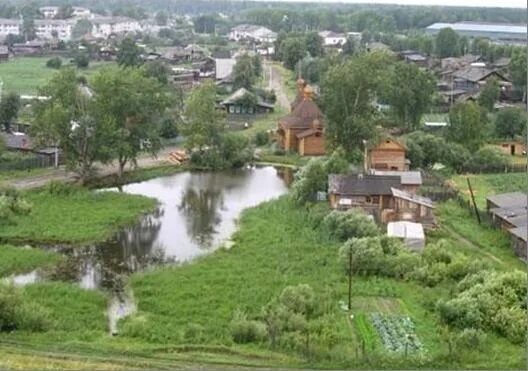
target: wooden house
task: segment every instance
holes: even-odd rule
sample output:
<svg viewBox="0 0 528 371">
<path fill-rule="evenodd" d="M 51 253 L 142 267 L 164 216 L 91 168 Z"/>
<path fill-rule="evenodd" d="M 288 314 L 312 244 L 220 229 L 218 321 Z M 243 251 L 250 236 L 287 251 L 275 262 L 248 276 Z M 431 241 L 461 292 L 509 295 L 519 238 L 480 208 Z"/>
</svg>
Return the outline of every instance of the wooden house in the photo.
<svg viewBox="0 0 528 371">
<path fill-rule="evenodd" d="M 382 176 L 358 174 L 346 175 L 330 174 L 329 179 L 328 196 L 331 208 L 343 210 L 359 207 L 369 214 L 380 217 L 383 210 L 394 208 L 394 201 L 392 195 L 392 187 L 401 187 L 401 181 L 399 176 Z"/>
<path fill-rule="evenodd" d="M 511 140 L 509 141 L 503 141 L 498 144 L 498 146 L 503 153 L 514 156 L 515 155 L 526 155 L 526 145 L 523 141 L 515 140 Z"/>
<path fill-rule="evenodd" d="M 435 224 L 433 212 L 435 207 L 433 203 L 429 198 L 410 193 L 393 187 L 391 190 L 394 202 L 394 220 L 411 221 L 429 224 Z M 391 213 L 387 213 L 388 218 Z"/>
<path fill-rule="evenodd" d="M 245 88 L 240 88 L 220 103 L 227 113 L 231 115 L 247 115 L 264 114 L 273 112 L 274 106 L 271 104 L 264 102 L 256 96 L 256 102 L 249 102 L 252 100 L 245 98 L 249 95 L 254 95 Z"/>
<path fill-rule="evenodd" d="M 387 138 L 368 150 L 368 158 L 367 160 L 369 169 L 381 170 L 402 171 L 408 170 L 408 162 L 406 158 L 406 147 L 399 142 L 391 138 Z"/>
<path fill-rule="evenodd" d="M 380 176 L 399 176 L 401 184 L 401 189 L 405 191 L 413 194 L 417 193 L 418 189 L 423 184 L 422 177 L 420 171 L 387 171 L 371 169 L 369 174 Z"/>
<path fill-rule="evenodd" d="M 511 82 L 501 74 L 494 70 L 478 66 L 471 66 L 453 73 L 453 89 L 458 90 L 463 90 L 469 92 L 475 92 L 480 90 L 490 79 L 495 78 L 503 89 L 511 89 Z"/>
<path fill-rule="evenodd" d="M 292 112 L 278 120 L 277 136 L 278 144 L 286 151 L 293 151 L 298 153 L 302 156 L 309 155 L 325 155 L 324 119 L 322 112 L 313 100 L 314 91 L 309 85 L 305 85 L 300 79 L 298 86 L 299 90 L 296 98 L 292 105 Z"/>
</svg>

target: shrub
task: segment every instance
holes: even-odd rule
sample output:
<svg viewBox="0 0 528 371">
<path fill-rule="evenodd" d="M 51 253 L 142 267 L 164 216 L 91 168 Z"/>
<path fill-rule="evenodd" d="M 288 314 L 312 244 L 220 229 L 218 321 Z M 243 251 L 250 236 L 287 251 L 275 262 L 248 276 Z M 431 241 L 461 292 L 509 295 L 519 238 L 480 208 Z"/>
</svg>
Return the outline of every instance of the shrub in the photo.
<svg viewBox="0 0 528 371">
<path fill-rule="evenodd" d="M 88 55 L 84 54 L 85 53 L 81 53 L 76 56 L 75 57 L 73 61 L 77 68 L 87 68 L 89 64 L 89 59 Z"/>
<path fill-rule="evenodd" d="M 165 118 L 161 123 L 159 132 L 161 137 L 167 139 L 176 138 L 178 135 L 178 131 L 176 123 L 173 120 L 169 118 Z"/>
<path fill-rule="evenodd" d="M 464 348 L 470 350 L 477 350 L 481 348 L 486 339 L 486 334 L 480 330 L 472 328 L 468 328 L 457 334 L 455 340 L 455 344 L 457 348 Z"/>
<path fill-rule="evenodd" d="M 328 232 L 330 234 L 340 240 L 344 241 L 354 237 L 358 238 L 365 237 L 370 237 L 379 235 L 380 231 L 374 221 L 360 209 L 351 209 L 347 211 L 333 211 L 326 216 L 323 221 L 323 226 Z"/>
<path fill-rule="evenodd" d="M 17 190 L 12 188 L 7 188 L 3 189 L 0 189 L 0 223 L 8 223 L 12 222 L 12 218 L 16 215 L 26 215 L 31 212 L 32 206 L 29 202 L 25 200 Z"/>
<path fill-rule="evenodd" d="M 290 311 L 297 314 L 308 315 L 314 312 L 315 306 L 315 294 L 312 288 L 308 285 L 304 284 L 301 284 L 296 286 L 287 286 L 282 292 L 279 298 L 279 302 L 286 308 Z"/>
<path fill-rule="evenodd" d="M 499 172 L 504 171 L 505 167 L 509 165 L 510 161 L 508 156 L 500 151 L 499 149 L 491 147 L 484 147 L 474 153 L 468 161 L 464 164 L 464 170 L 468 172 Z"/>
<path fill-rule="evenodd" d="M 240 344 L 254 342 L 259 342 L 264 340 L 267 334 L 266 327 L 263 323 L 258 321 L 248 320 L 244 312 L 236 311 L 230 325 L 230 331 L 234 341 Z"/>
<path fill-rule="evenodd" d="M 0 283 L 0 332 L 5 331 L 23 330 L 34 331 L 42 331 L 50 327 L 51 322 L 49 313 L 41 307 L 32 303 L 25 301 L 20 290 L 13 286 Z"/>
<path fill-rule="evenodd" d="M 257 132 L 254 138 L 254 142 L 256 146 L 263 146 L 268 144 L 270 140 L 270 138 L 269 134 L 265 131 L 259 131 L 261 132 Z"/>
<path fill-rule="evenodd" d="M 44 191 L 50 194 L 50 195 L 61 196 L 66 196 L 71 195 L 80 191 L 81 190 L 77 187 L 73 185 L 62 182 L 56 181 L 51 181 L 53 182 L 49 182 L 44 188 Z"/>
<path fill-rule="evenodd" d="M 56 57 L 49 59 L 46 63 L 47 68 L 60 69 L 62 65 L 62 59 L 58 57 Z"/>
</svg>

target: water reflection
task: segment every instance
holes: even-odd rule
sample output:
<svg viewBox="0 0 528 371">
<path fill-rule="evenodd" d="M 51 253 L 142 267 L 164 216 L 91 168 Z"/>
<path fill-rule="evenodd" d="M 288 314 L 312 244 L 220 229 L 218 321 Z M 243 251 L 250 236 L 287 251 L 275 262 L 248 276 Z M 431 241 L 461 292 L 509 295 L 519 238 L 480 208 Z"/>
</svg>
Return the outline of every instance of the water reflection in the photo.
<svg viewBox="0 0 528 371">
<path fill-rule="evenodd" d="M 159 206 L 154 212 L 144 216 L 135 224 L 122 229 L 109 241 L 95 246 L 75 247 L 54 247 L 56 251 L 61 252 L 66 258 L 48 271 L 39 273 L 39 278 L 21 276 L 19 280 L 23 282 L 29 282 L 33 279 L 59 280 L 79 283 L 83 288 L 90 289 L 104 288 L 115 293 L 123 292 L 126 278 L 130 273 L 167 263 L 183 262 L 213 250 L 229 238 L 236 228 L 236 221 L 243 210 L 279 196 L 287 191 L 286 180 L 291 176 L 289 172 L 280 171 L 272 167 L 263 167 L 214 173 L 206 172 L 187 172 L 124 186 L 122 192 L 153 197 L 159 200 Z"/>
</svg>

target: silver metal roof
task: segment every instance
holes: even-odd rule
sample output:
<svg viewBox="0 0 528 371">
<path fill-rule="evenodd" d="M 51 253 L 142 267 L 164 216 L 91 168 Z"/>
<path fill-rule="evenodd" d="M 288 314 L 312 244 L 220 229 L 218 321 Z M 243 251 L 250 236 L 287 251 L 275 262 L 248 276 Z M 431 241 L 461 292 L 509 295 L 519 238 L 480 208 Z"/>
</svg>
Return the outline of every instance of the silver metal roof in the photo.
<svg viewBox="0 0 528 371">
<path fill-rule="evenodd" d="M 451 28 L 456 31 L 477 32 L 504 33 L 511 33 L 515 34 L 526 35 L 527 29 L 525 25 L 500 24 L 494 23 L 486 23 L 468 22 L 446 23 L 439 23 L 435 23 L 431 25 L 426 28 L 428 30 L 440 30 L 444 28 Z"/>
</svg>

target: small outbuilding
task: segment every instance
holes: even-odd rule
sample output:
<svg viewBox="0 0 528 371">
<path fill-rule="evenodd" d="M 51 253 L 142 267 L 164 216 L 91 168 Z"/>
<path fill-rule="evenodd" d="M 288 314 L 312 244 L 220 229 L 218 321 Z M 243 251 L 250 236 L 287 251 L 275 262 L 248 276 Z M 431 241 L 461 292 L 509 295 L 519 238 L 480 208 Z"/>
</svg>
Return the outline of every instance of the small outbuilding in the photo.
<svg viewBox="0 0 528 371">
<path fill-rule="evenodd" d="M 425 237 L 424 230 L 422 224 L 404 221 L 397 221 L 388 223 L 387 228 L 387 236 L 402 239 L 406 246 L 411 250 L 420 252 L 424 249 L 425 245 Z"/>
</svg>

